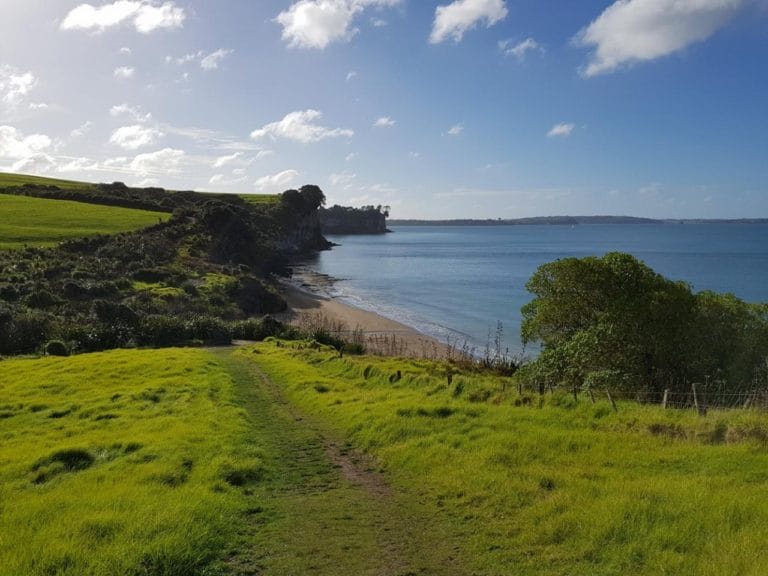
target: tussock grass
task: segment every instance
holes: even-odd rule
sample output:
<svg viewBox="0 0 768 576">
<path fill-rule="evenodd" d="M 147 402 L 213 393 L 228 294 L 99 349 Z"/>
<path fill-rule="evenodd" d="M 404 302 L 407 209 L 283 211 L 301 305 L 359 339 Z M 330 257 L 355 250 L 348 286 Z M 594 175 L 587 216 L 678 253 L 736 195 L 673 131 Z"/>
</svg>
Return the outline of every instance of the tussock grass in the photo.
<svg viewBox="0 0 768 576">
<path fill-rule="evenodd" d="M 246 503 L 244 489 L 259 482 L 265 472 L 256 447 L 247 441 L 247 420 L 236 402 L 231 376 L 216 357 L 203 350 L 172 349 L 157 351 L 119 351 L 66 358 L 0 361 L 0 480 L 0 576 L 157 574 L 170 575 L 219 574 L 212 566 L 235 536 Z"/>
<path fill-rule="evenodd" d="M 256 363 L 281 385 L 293 403 L 347 437 L 356 446 L 376 456 L 397 491 L 421 514 L 437 518 L 477 574 L 583 575 L 646 574 L 706 575 L 732 574 L 757 575 L 768 573 L 768 505 L 764 497 L 768 483 L 768 416 L 754 412 L 711 412 L 708 417 L 621 401 L 616 414 L 605 400 L 592 404 L 586 397 L 577 403 L 569 396 L 519 395 L 510 379 L 457 372 L 449 384 L 444 366 L 433 362 L 369 357 L 343 357 L 324 347 L 267 342 L 237 354 Z"/>
<path fill-rule="evenodd" d="M 63 241 L 81 237 L 130 231 L 149 226 L 168 219 L 171 215 L 163 213 L 58 200 L 54 200 L 4 194 L 0 194 L 0 249 L 12 249 L 26 246 L 48 247 Z"/>
</svg>

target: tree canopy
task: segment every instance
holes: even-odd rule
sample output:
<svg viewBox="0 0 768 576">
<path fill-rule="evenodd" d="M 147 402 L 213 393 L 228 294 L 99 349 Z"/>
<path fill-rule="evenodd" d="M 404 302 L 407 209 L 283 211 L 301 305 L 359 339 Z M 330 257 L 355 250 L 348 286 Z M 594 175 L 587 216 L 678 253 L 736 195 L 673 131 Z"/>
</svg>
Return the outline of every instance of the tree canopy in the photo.
<svg viewBox="0 0 768 576">
<path fill-rule="evenodd" d="M 542 265 L 526 284 L 534 299 L 523 308 L 522 338 L 524 342 L 538 342 L 542 352 L 527 370 L 531 378 L 576 387 L 608 381 L 614 386 L 654 395 L 661 394 L 664 389 L 682 387 L 691 382 L 712 380 L 730 388 L 752 386 L 756 379 L 765 378 L 768 337 L 768 316 L 765 305 L 748 304 L 731 295 L 706 292 L 694 294 L 688 284 L 668 280 L 631 255 L 620 253 L 610 253 L 602 257 L 569 258 Z"/>
</svg>

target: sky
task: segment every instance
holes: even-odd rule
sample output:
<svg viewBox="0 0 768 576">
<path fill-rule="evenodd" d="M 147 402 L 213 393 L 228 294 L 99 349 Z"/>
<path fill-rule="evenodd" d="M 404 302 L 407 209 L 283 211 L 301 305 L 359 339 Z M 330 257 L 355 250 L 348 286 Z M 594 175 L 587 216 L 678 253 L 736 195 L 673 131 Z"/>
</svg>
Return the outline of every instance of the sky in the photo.
<svg viewBox="0 0 768 576">
<path fill-rule="evenodd" d="M 330 205 L 390 205 L 393 218 L 510 218 L 531 216 L 608 214 L 671 218 L 768 217 L 768 0 L 127 0 L 82 2 L 78 0 L 3 0 L 0 4 L 0 170 L 92 181 L 236 193 L 274 193 L 312 183 L 322 187 Z"/>
</svg>

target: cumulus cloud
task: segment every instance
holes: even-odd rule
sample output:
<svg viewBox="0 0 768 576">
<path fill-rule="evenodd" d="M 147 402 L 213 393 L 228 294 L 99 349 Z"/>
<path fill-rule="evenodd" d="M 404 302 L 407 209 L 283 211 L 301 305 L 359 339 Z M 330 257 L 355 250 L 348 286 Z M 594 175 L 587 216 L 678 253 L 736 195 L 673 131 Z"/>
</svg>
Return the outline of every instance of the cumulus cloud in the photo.
<svg viewBox="0 0 768 576">
<path fill-rule="evenodd" d="M 396 123 L 396 121 L 389 117 L 385 116 L 377 119 L 374 123 L 374 127 L 382 128 L 386 128 L 393 127 Z"/>
<path fill-rule="evenodd" d="M 520 62 L 524 61 L 529 52 L 533 52 L 544 53 L 544 48 L 533 38 L 530 37 L 516 44 L 509 40 L 499 41 L 499 48 L 504 56 L 516 58 Z"/>
<path fill-rule="evenodd" d="M 142 176 L 157 174 L 170 174 L 179 172 L 179 166 L 183 160 L 186 154 L 183 150 L 168 148 L 150 153 L 139 154 L 130 162 L 129 166 L 132 171 Z"/>
<path fill-rule="evenodd" d="M 183 26 L 186 14 L 183 8 L 177 6 L 175 2 L 169 1 L 159 4 L 153 0 L 119 0 L 96 7 L 87 3 L 81 4 L 69 11 L 59 27 L 63 30 L 81 30 L 101 32 L 128 22 L 140 33 L 148 34 L 157 30 L 178 28 Z"/>
<path fill-rule="evenodd" d="M 157 139 L 163 136 L 161 132 L 155 129 L 139 125 L 122 126 L 115 130 L 110 137 L 110 143 L 118 146 L 126 150 L 136 150 L 142 147 L 153 144 Z"/>
<path fill-rule="evenodd" d="M 566 138 L 570 136 L 575 128 L 575 123 L 560 123 L 553 126 L 547 134 L 548 137 L 553 138 Z"/>
<path fill-rule="evenodd" d="M 506 17 L 508 12 L 505 0 L 456 0 L 450 4 L 437 7 L 430 40 L 433 44 L 440 43 L 448 39 L 458 42 L 463 38 L 463 34 L 483 21 L 488 28 L 497 23 Z"/>
<path fill-rule="evenodd" d="M 447 134 L 450 136 L 456 136 L 460 135 L 463 131 L 464 130 L 464 126 L 460 123 L 452 126 L 447 130 Z"/>
<path fill-rule="evenodd" d="M 321 119 L 323 114 L 319 111 L 310 109 L 303 111 L 297 111 L 287 114 L 282 120 L 268 124 L 260 129 L 254 130 L 251 134 L 251 138 L 256 140 L 266 137 L 274 139 L 285 139 L 303 143 L 313 143 L 330 138 L 345 137 L 350 137 L 354 135 L 353 130 L 341 128 L 329 128 L 313 123 L 313 121 Z"/>
<path fill-rule="evenodd" d="M 261 177 L 256 180 L 255 185 L 256 188 L 261 191 L 268 190 L 278 192 L 283 187 L 287 186 L 297 178 L 300 172 L 290 169 L 278 173 Z"/>
<path fill-rule="evenodd" d="M 116 79 L 125 80 L 133 78 L 135 75 L 135 68 L 131 67 L 123 66 L 124 67 L 119 67 L 114 70 L 113 75 Z"/>
<path fill-rule="evenodd" d="M 111 107 L 109 112 L 112 117 L 127 117 L 137 122 L 143 123 L 149 121 L 152 117 L 151 113 L 143 113 L 139 107 L 133 107 L 126 104 L 119 104 Z"/>
<path fill-rule="evenodd" d="M 0 127 L 0 157 L 8 159 L 23 159 L 42 152 L 50 148 L 52 144 L 51 140 L 47 135 L 41 134 L 33 134 L 26 136 L 14 127 L 5 125 Z"/>
<path fill-rule="evenodd" d="M 277 16 L 274 20 L 283 27 L 282 38 L 293 48 L 304 48 L 323 49 L 333 42 L 340 42 L 347 41 L 359 31 L 353 27 L 353 22 L 362 12 L 371 7 L 380 8 L 398 5 L 402 0 L 299 0 Z"/>
<path fill-rule="evenodd" d="M 28 95 L 34 88 L 37 84 L 37 79 L 33 73 L 29 71 L 23 72 L 11 66 L 3 65 L 0 68 L 0 102 L 2 105 L 1 109 L 13 110 L 23 103 Z"/>
<path fill-rule="evenodd" d="M 649 61 L 674 53 L 694 43 L 704 41 L 727 23 L 746 4 L 746 0 L 617 0 L 575 38 L 578 45 L 593 47 L 594 51 L 583 73 L 588 77 L 612 72 L 623 66 L 638 62 Z"/>
</svg>

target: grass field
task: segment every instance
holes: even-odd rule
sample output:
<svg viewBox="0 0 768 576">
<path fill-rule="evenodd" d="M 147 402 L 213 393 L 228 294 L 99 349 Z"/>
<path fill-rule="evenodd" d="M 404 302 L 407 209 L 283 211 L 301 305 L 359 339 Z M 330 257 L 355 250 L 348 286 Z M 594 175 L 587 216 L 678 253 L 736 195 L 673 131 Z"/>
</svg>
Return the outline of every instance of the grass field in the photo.
<svg viewBox="0 0 768 576">
<path fill-rule="evenodd" d="M 59 200 L 55 200 L 0 194 L 0 249 L 19 248 L 26 246 L 52 246 L 63 241 L 88 236 L 129 231 L 149 226 L 168 219 L 170 214 L 117 207 L 106 206 Z"/>
<path fill-rule="evenodd" d="M 239 196 L 251 204 L 258 205 L 278 203 L 280 195 L 278 194 L 240 194 Z"/>
<path fill-rule="evenodd" d="M 245 348 L 129 350 L 71 357 L 0 361 L 0 576 L 23 575 L 324 576 L 430 575 L 435 576 L 675 574 L 680 575 L 760 575 L 768 573 L 768 502 L 768 417 L 759 412 L 712 412 L 707 416 L 621 402 L 616 414 L 607 402 L 574 401 L 568 396 L 519 395 L 505 378 L 457 373 L 449 385 L 444 367 L 430 362 L 369 357 L 344 357 L 323 347 L 271 341 Z"/>
<path fill-rule="evenodd" d="M 232 379 L 216 358 L 202 350 L 163 350 L 159 351 L 119 351 L 60 359 L 10 360 L 0 363 L 0 575 L 47 575 L 198 574 L 221 555 L 223 545 L 232 541 L 244 502 L 242 487 L 263 472 L 257 446 L 249 445 L 244 413 L 235 403 Z"/>
<path fill-rule="evenodd" d="M 94 184 L 76 181 L 57 179 L 35 176 L 11 173 L 4 173 L 0 172 L 0 188 L 19 186 L 26 184 L 32 184 L 48 186 L 53 185 L 63 189 L 74 189 L 93 188 Z"/>
<path fill-rule="evenodd" d="M 572 575 L 657 574 L 694 575 L 756 575 L 768 573 L 768 503 L 764 497 L 768 483 L 768 417 L 754 413 L 713 413 L 704 420 L 693 414 L 622 403 L 616 415 L 607 402 L 573 404 L 569 396 L 549 398 L 540 406 L 538 396 L 518 397 L 516 391 L 503 391 L 503 379 L 456 375 L 449 386 L 445 374 L 433 364 L 366 357 L 340 359 L 332 352 L 278 348 L 268 343 L 238 354 L 252 359 L 286 390 L 288 398 L 304 412 L 322 420 L 357 447 L 374 455 L 396 489 L 422 517 L 439 518 L 438 525 L 447 527 L 473 574 Z"/>
</svg>

